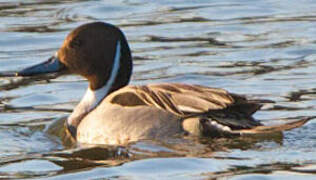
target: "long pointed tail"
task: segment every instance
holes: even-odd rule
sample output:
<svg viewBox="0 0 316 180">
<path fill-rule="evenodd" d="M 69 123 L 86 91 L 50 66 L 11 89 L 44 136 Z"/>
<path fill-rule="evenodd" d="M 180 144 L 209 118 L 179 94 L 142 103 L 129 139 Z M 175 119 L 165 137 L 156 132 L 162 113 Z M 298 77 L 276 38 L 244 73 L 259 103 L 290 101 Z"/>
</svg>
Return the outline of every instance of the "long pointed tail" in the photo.
<svg viewBox="0 0 316 180">
<path fill-rule="evenodd" d="M 254 128 L 250 129 L 239 130 L 235 130 L 232 132 L 237 134 L 243 135 L 260 134 L 265 134 L 278 132 L 290 130 L 295 128 L 300 127 L 306 123 L 310 120 L 316 118 L 316 116 L 311 116 L 309 117 L 303 117 L 302 119 L 298 120 L 288 123 L 279 125 L 267 126 L 258 126 Z"/>
</svg>

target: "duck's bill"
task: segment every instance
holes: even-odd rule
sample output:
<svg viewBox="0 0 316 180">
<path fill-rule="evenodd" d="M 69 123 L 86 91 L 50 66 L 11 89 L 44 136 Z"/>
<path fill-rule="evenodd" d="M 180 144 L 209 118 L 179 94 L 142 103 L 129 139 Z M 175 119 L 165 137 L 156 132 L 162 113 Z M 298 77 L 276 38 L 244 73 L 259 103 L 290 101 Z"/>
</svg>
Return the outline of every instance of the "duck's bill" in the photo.
<svg viewBox="0 0 316 180">
<path fill-rule="evenodd" d="M 21 70 L 22 71 L 16 72 L 16 76 L 30 76 L 39 75 L 43 74 L 60 72 L 64 70 L 65 70 L 65 66 L 61 63 L 57 57 L 53 56 L 46 61 L 41 63 Z"/>
</svg>

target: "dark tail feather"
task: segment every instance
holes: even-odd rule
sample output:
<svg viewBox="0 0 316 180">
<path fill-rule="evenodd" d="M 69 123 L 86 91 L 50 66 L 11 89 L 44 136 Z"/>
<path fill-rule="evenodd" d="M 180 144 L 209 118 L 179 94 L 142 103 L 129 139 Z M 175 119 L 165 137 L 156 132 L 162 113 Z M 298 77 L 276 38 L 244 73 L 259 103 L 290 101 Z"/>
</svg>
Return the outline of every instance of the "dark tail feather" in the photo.
<svg viewBox="0 0 316 180">
<path fill-rule="evenodd" d="M 252 103 L 247 103 L 243 104 L 238 104 L 228 107 L 227 107 L 226 111 L 237 112 L 239 112 L 247 116 L 251 116 L 263 106 L 262 104 Z"/>
</svg>

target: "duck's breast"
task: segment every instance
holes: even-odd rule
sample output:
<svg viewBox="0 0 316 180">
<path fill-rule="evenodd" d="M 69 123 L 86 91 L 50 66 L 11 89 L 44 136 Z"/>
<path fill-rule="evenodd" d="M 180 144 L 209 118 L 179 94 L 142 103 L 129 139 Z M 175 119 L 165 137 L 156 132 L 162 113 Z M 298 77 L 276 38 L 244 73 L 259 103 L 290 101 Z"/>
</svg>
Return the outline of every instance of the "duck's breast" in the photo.
<svg viewBox="0 0 316 180">
<path fill-rule="evenodd" d="M 125 144 L 129 142 L 145 139 L 160 139 L 174 136 L 182 132 L 180 118 L 172 113 L 150 106 L 144 106 L 142 105 L 130 107 L 126 107 L 119 105 L 113 104 L 103 101 L 100 105 L 86 116 L 79 125 L 77 131 L 77 139 L 80 143 L 99 144 Z"/>
</svg>

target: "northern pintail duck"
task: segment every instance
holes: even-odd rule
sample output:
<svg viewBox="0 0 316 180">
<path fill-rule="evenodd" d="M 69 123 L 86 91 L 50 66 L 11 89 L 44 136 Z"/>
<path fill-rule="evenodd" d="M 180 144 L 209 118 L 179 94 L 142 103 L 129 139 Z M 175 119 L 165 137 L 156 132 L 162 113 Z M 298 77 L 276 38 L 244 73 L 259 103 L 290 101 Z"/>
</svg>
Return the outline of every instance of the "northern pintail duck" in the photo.
<svg viewBox="0 0 316 180">
<path fill-rule="evenodd" d="M 251 117 L 259 109 L 261 105 L 242 96 L 230 93 L 225 90 L 203 86 L 174 83 L 168 83 L 144 85 L 128 85 L 132 72 L 132 56 L 127 40 L 119 28 L 110 24 L 98 22 L 83 25 L 77 28 L 70 33 L 57 53 L 46 62 L 27 68 L 17 73 L 21 77 L 67 70 L 85 77 L 89 82 L 89 86 L 83 98 L 66 121 L 67 128 L 70 133 L 78 142 L 98 144 L 121 144 L 144 139 L 160 139 L 185 134 L 196 136 L 206 136 L 217 137 L 285 130 L 300 126 L 307 121 L 301 121 L 280 126 L 265 126 Z"/>
</svg>

